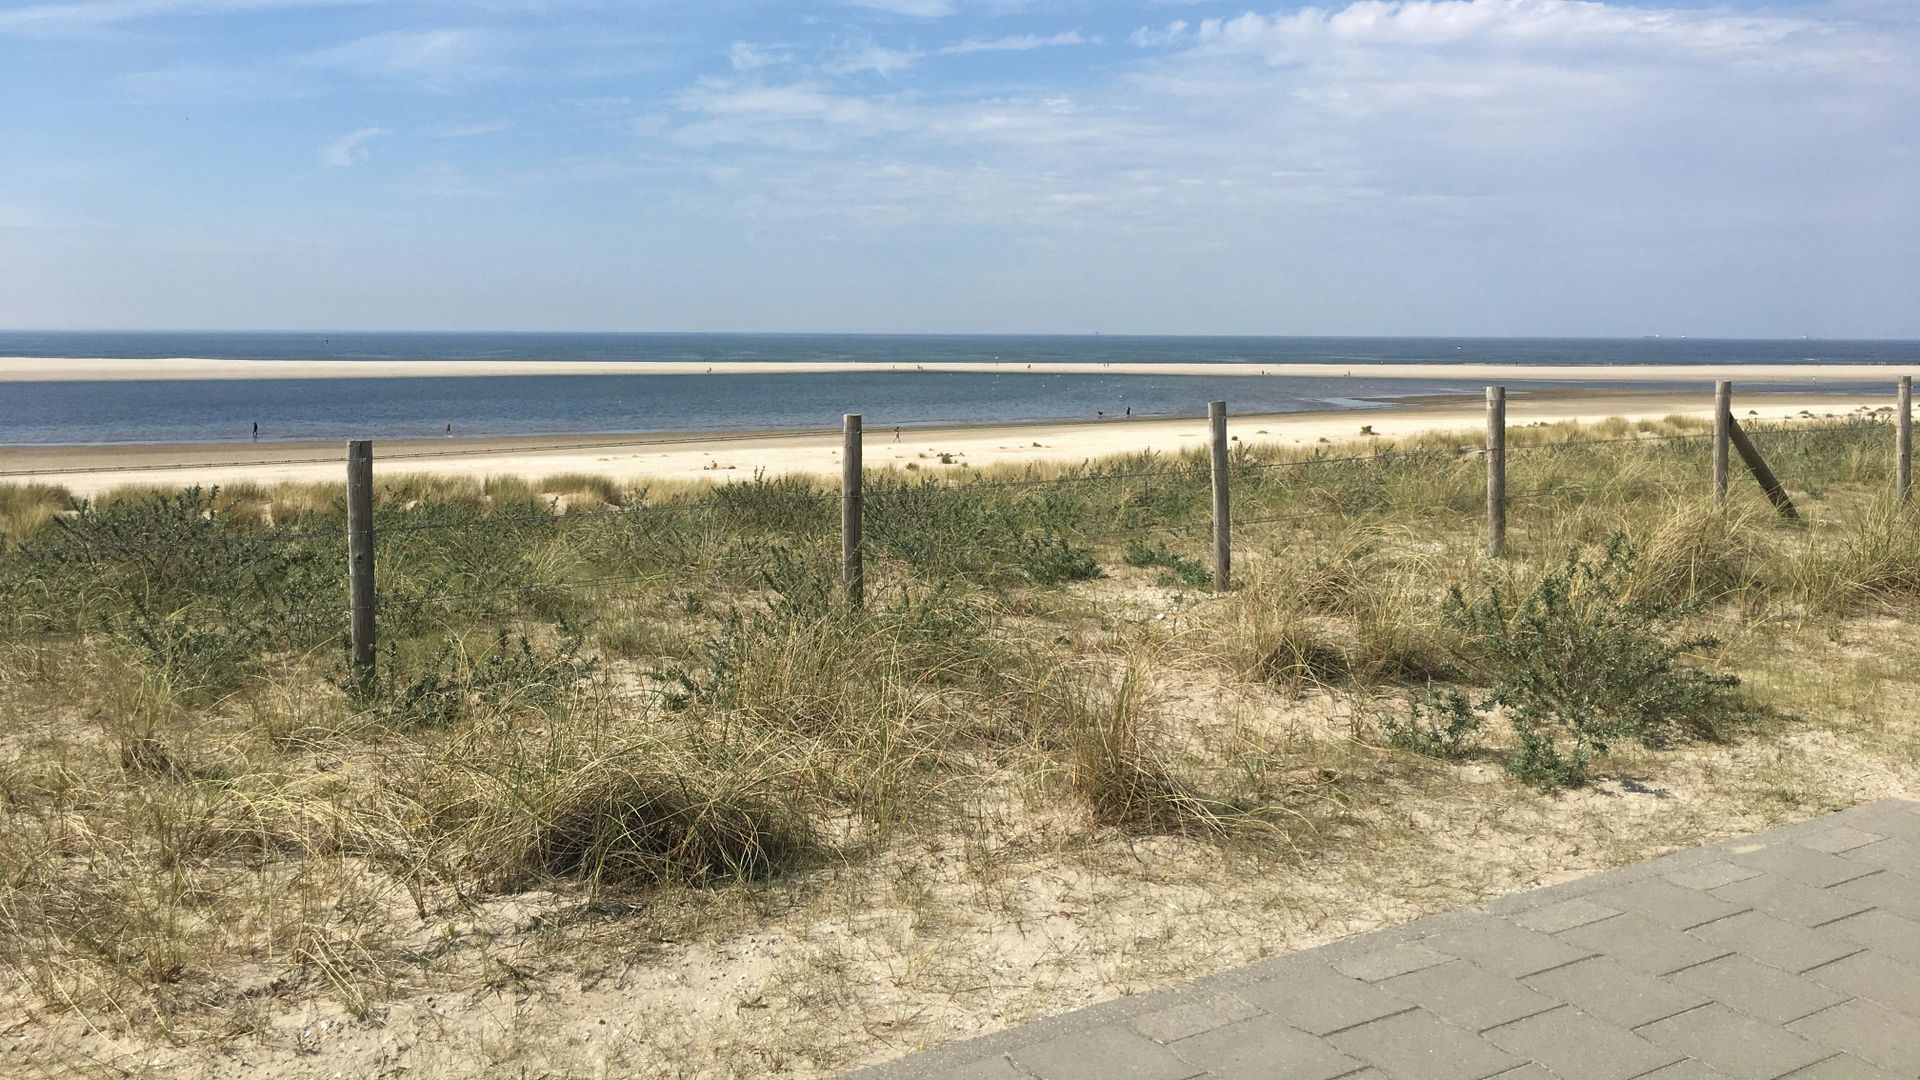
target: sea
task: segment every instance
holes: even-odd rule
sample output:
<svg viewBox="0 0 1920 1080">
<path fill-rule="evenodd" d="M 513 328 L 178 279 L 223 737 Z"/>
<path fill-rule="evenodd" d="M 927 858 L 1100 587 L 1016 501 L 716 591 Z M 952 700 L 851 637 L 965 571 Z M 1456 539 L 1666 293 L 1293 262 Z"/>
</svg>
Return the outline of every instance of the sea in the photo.
<svg viewBox="0 0 1920 1080">
<path fill-rule="evenodd" d="M 451 433 L 470 437 L 786 430 L 838 427 L 842 413 L 861 412 L 868 427 L 1204 415 L 1209 400 L 1227 400 L 1231 411 L 1244 414 L 1369 408 L 1411 397 L 1478 395 L 1483 387 L 1467 380 L 1369 377 L 1368 365 L 1390 363 L 1581 365 L 1889 364 L 1891 370 L 1920 366 L 1920 342 L 1794 340 L 1247 337 L 385 332 L 0 332 L 0 357 L 400 360 L 845 362 L 874 368 L 832 373 L 360 378 L 339 379 L 0 383 L 0 444 L 220 443 L 265 440 L 429 438 Z M 893 367 L 966 361 L 1103 363 L 1122 366 L 1163 363 L 1351 364 L 1350 377 L 1261 380 L 1235 376 L 920 372 Z M 1699 391 L 1701 387 L 1651 382 L 1608 382 L 1606 388 Z M 1509 384 L 1511 389 L 1582 386 L 1577 380 Z M 1837 392 L 1828 384 L 1769 389 Z"/>
</svg>

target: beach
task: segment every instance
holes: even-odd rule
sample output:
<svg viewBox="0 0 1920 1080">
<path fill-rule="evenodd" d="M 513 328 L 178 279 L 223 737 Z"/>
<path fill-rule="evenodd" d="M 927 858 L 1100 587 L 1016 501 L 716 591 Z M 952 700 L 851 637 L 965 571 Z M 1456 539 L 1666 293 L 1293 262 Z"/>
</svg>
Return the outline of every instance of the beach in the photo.
<svg viewBox="0 0 1920 1080">
<path fill-rule="evenodd" d="M 391 440 L 375 443 L 375 473 L 539 477 L 586 472 L 618 479 L 725 480 L 752 476 L 755 472 L 838 474 L 841 432 L 817 431 Z M 237 483 L 336 482 L 343 478 L 343 446 L 336 441 L 215 444 L 0 447 L 0 483 L 56 483 L 85 498 L 122 486 L 232 485 Z M 863 456 L 869 469 L 918 467 L 935 476 L 995 465 L 1073 461 L 1134 452 L 1170 454 L 1205 444 L 1207 421 L 1193 418 L 894 428 L 868 422 Z M 1415 400 L 1374 409 L 1231 416 L 1228 433 L 1241 441 L 1298 446 L 1363 438 L 1363 428 L 1384 439 L 1435 431 L 1477 431 L 1484 422 L 1484 405 L 1476 399 Z M 1636 420 L 1674 416 L 1711 417 L 1711 393 L 1564 390 L 1513 393 L 1508 406 L 1509 426 L 1571 421 L 1589 423 L 1615 417 Z M 1735 400 L 1738 417 L 1764 419 L 1841 416 L 1892 405 L 1891 375 L 1880 374 L 1890 387 L 1882 394 L 1741 393 Z"/>
<path fill-rule="evenodd" d="M 1739 365 L 1668 364 L 1322 363 L 1130 363 L 1054 361 L 1029 363 L 876 361 L 420 360 L 252 360 L 217 358 L 148 359 L 0 357 L 0 383 L 495 377 L 581 375 L 611 376 L 824 374 L 890 371 L 965 374 L 1015 374 L 1338 378 L 1342 377 L 1495 382 L 1705 382 L 1732 377 L 1748 382 L 1828 383 L 1889 382 L 1901 369 L 1886 363 L 1779 363 Z"/>
</svg>

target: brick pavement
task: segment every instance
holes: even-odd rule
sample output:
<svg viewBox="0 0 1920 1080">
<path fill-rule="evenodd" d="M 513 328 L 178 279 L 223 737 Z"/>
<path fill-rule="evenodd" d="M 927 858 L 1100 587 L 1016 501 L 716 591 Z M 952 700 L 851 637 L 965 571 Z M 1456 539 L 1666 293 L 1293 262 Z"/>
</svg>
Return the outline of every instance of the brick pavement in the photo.
<svg viewBox="0 0 1920 1080">
<path fill-rule="evenodd" d="M 1920 802 L 1894 799 L 1672 855 L 1237 969 L 1166 991 L 1121 999 L 854 1073 L 858 1080 L 1247 1080 L 1750 1080 L 1920 1077 Z"/>
</svg>

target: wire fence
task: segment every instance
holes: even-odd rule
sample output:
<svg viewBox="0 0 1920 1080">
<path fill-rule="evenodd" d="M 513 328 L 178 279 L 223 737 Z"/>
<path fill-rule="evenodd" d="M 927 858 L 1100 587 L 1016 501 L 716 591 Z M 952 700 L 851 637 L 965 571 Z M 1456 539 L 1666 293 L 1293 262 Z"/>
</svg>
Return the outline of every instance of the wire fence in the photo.
<svg viewBox="0 0 1920 1080">
<path fill-rule="evenodd" d="M 1711 431 L 1575 436 L 1490 422 L 1487 440 L 1473 445 L 1385 444 L 1367 453 L 1289 451 L 1271 444 L 1231 446 L 1221 408 L 1212 423 L 1209 463 L 1176 457 L 1164 465 L 1070 466 L 1057 474 L 1001 478 L 852 472 L 838 491 L 800 477 L 720 483 L 698 496 L 579 508 L 531 497 L 516 505 L 463 512 L 430 500 L 417 505 L 363 499 L 366 513 L 327 511 L 272 525 L 222 509 L 211 491 L 162 496 L 128 510 L 87 506 L 64 510 L 36 535 L 19 542 L 0 537 L 0 586 L 18 595 L 67 567 L 80 574 L 128 573 L 145 582 L 190 580 L 217 591 L 236 614 L 249 603 L 295 625 L 349 628 L 355 657 L 368 656 L 375 625 L 462 617 L 729 575 L 773 589 L 837 586 L 857 603 L 867 553 L 914 568 L 976 570 L 995 559 L 1048 565 L 1087 559 L 1086 545 L 1212 536 L 1215 559 L 1180 564 L 1208 569 L 1215 590 L 1230 588 L 1231 541 L 1236 532 L 1315 523 L 1355 523 L 1413 511 L 1489 515 L 1489 554 L 1502 554 L 1508 506 L 1671 495 L 1690 490 L 1723 504 L 1730 494 L 1726 469 L 1712 469 L 1735 435 L 1780 461 L 1810 461 L 1825 441 L 1840 440 L 1852 455 L 1886 452 L 1902 502 L 1910 496 L 1910 417 L 1860 417 L 1740 428 L 1729 413 Z M 415 460 L 522 451 L 656 446 L 716 441 L 705 436 L 395 453 L 381 460 Z M 1617 483 L 1574 482 L 1556 474 L 1558 458 L 1598 451 L 1614 455 L 1642 447 L 1649 454 L 1624 460 Z M 207 462 L 171 462 L 92 471 L 153 471 L 207 467 Z M 1632 473 L 1636 459 L 1691 474 L 1686 478 Z M 1538 482 L 1508 492 L 1509 457 Z M 547 534 L 553 542 L 537 546 L 552 565 L 530 563 L 528 537 Z M 341 579 L 339 559 L 351 548 L 368 559 Z M 845 431 L 848 454 L 858 461 L 858 420 Z M 285 458 L 271 464 L 339 463 L 339 457 Z M 1788 486 L 1825 482 L 1788 471 Z M 737 437 L 820 436 L 813 431 Z"/>
</svg>

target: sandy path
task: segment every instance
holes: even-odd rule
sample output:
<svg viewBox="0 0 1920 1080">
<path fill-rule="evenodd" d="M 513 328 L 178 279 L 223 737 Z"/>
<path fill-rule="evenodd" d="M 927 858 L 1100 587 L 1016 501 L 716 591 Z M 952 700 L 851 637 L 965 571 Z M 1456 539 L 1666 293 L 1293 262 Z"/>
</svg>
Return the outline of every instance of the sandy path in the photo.
<svg viewBox="0 0 1920 1080">
<path fill-rule="evenodd" d="M 568 471 L 632 479 L 720 480 L 750 476 L 756 470 L 838 474 L 839 433 L 808 432 L 783 434 L 657 435 L 388 441 L 376 445 L 376 472 L 387 475 L 416 472 L 471 476 L 510 475 L 537 478 Z M 83 447 L 0 447 L 0 483 L 39 481 L 61 484 L 82 496 L 129 484 L 170 486 L 342 480 L 344 453 L 340 443 Z M 864 457 L 870 469 L 915 464 L 933 473 L 1027 461 L 1075 461 L 1137 451 L 1172 453 L 1204 442 L 1206 420 L 1182 418 L 911 429 L 869 428 Z M 1449 399 L 1366 411 L 1336 411 L 1231 418 L 1228 431 L 1245 441 L 1304 445 L 1357 438 L 1364 424 L 1383 437 L 1439 430 L 1475 430 L 1485 421 L 1482 404 Z M 1557 420 L 1646 419 L 1675 415 L 1710 416 L 1710 396 L 1588 391 L 1514 395 L 1508 408 L 1511 426 Z M 1806 410 L 1823 417 L 1891 405 L 1890 395 L 1832 395 L 1742 394 L 1736 404 L 1741 417 L 1755 411 L 1763 418 L 1791 418 Z M 954 466 L 941 463 L 940 454 L 952 455 Z"/>
<path fill-rule="evenodd" d="M 1705 382 L 1725 378 L 1763 382 L 1892 383 L 1905 369 L 1885 364 L 1818 365 L 1812 364 L 1577 366 L 1412 363 L 1398 364 L 1105 363 L 1065 362 L 1024 364 L 984 362 L 940 363 L 593 361 L 396 361 L 179 359 L 23 358 L 0 358 L 0 382 L 235 380 L 556 375 L 785 374 L 890 370 L 957 373 L 1321 377 L 1340 377 L 1358 373 L 1366 377 L 1487 382 L 1559 381 L 1584 382 Z"/>
</svg>

